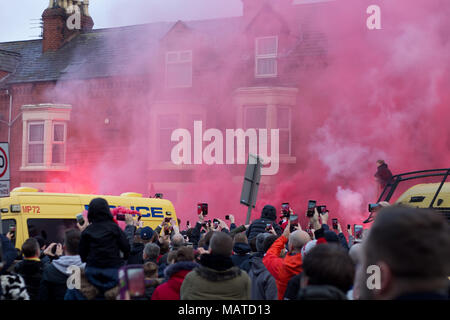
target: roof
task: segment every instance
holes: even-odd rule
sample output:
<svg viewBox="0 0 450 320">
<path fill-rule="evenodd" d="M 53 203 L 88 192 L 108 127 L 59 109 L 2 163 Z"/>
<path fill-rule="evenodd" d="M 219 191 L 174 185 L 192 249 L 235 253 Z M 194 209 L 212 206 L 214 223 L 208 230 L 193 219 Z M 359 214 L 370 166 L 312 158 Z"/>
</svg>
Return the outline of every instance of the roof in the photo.
<svg viewBox="0 0 450 320">
<path fill-rule="evenodd" d="M 12 72 L 10 76 L 0 80 L 0 87 L 10 84 L 20 83 L 92 78 L 142 74 L 150 71 L 147 63 L 156 52 L 160 42 L 179 22 L 156 22 L 154 23 L 114 28 L 98 29 L 79 34 L 69 42 L 56 51 L 42 52 L 42 39 L 0 43 L 0 70 Z M 212 48 L 218 49 L 228 43 L 223 39 L 231 39 L 243 32 L 245 20 L 242 16 L 226 18 L 191 21 L 184 21 L 183 25 L 194 32 L 198 32 L 207 37 Z M 314 54 L 317 49 L 314 45 L 315 40 L 313 36 L 308 43 L 304 43 L 301 50 L 307 50 Z M 298 50 L 294 47 L 292 52 Z M 227 52 L 226 49 L 220 52 Z"/>
</svg>

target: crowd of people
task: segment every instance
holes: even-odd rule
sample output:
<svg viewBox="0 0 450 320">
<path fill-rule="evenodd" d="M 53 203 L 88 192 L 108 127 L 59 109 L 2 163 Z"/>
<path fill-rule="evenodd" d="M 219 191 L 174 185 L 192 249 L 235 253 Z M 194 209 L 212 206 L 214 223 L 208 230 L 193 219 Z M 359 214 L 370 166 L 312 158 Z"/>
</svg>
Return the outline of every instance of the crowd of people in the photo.
<svg viewBox="0 0 450 320">
<path fill-rule="evenodd" d="M 310 223 L 304 228 L 285 216 L 277 220 L 277 209 L 271 205 L 264 206 L 260 218 L 247 225 L 236 225 L 234 216 L 229 215 L 230 226 L 225 220 L 216 218 L 212 224 L 200 213 L 194 226 L 187 225 L 186 230 L 180 230 L 180 224 L 173 220 L 163 222 L 154 229 L 144 225 L 130 213 L 125 216 L 126 226 L 123 231 L 114 220 L 106 200 L 98 198 L 91 201 L 85 223 L 76 229 L 66 230 L 63 244 L 47 244 L 35 238 L 29 238 L 22 245 L 20 257 L 9 239 L 11 235 L 1 235 L 0 262 L 0 300 L 119 300 L 119 269 L 125 265 L 142 265 L 145 277 L 145 295 L 126 299 L 157 300 L 331 300 L 386 299 L 449 299 L 450 237 L 448 224 L 444 218 L 432 211 L 401 206 L 384 206 L 361 241 L 353 237 L 350 228 L 346 238 L 339 223 L 336 228 L 329 228 L 328 212 L 321 213 L 315 208 L 313 214 L 306 215 Z M 73 266 L 80 268 L 80 286 L 68 288 L 68 279 L 73 273 Z"/>
</svg>

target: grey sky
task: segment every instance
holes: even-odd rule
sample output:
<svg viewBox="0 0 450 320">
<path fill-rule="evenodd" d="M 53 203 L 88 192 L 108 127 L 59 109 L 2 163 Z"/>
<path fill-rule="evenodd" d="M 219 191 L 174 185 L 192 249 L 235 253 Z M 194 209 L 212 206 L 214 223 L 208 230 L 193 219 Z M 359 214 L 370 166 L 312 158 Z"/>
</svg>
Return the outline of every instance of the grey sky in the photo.
<svg viewBox="0 0 450 320">
<path fill-rule="evenodd" d="M 238 16 L 242 14 L 242 7 L 241 0 L 90 0 L 90 13 L 94 20 L 95 25 L 94 28 L 103 28 L 137 24 L 160 21 L 190 20 L 231 16 Z M 39 24 L 39 20 L 43 11 L 48 6 L 49 0 L 0 0 L 0 42 L 32 39 L 38 37 L 40 33 Z"/>
</svg>

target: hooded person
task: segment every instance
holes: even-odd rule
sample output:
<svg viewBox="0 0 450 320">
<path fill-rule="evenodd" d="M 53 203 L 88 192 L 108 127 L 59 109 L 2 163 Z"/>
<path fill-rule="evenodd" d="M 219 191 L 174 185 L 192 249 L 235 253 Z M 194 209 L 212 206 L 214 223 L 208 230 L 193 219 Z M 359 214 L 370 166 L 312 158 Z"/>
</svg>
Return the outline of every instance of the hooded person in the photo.
<svg viewBox="0 0 450 320">
<path fill-rule="evenodd" d="M 239 233 L 235 235 L 234 239 L 233 254 L 231 258 L 235 266 L 239 267 L 247 272 L 249 271 L 250 267 L 249 263 L 250 255 L 252 250 L 244 233 Z"/>
<path fill-rule="evenodd" d="M 230 236 L 223 232 L 214 232 L 210 242 L 210 253 L 202 254 L 200 258 L 200 266 L 187 274 L 181 286 L 180 295 L 181 300 L 250 300 L 251 286 L 250 279 L 246 272 L 242 270 L 238 267 L 234 266 L 230 256 L 232 252 L 233 242 Z"/>
<path fill-rule="evenodd" d="M 82 269 L 86 266 L 81 260 L 79 253 L 79 245 L 81 234 L 79 230 L 75 229 L 70 229 L 65 232 L 63 249 L 64 251 L 64 255 L 45 265 L 42 274 L 38 297 L 39 300 L 63 300 L 67 289 L 67 279 L 72 273 L 68 267 L 76 266 Z"/>
<path fill-rule="evenodd" d="M 82 232 L 80 242 L 79 249 L 81 260 L 86 263 L 86 277 L 90 283 L 97 287 L 102 292 L 112 288 L 118 283 L 118 269 L 127 261 L 130 250 L 130 246 L 127 238 L 123 230 L 114 221 L 108 204 L 106 200 L 102 198 L 95 198 L 90 202 L 87 216 L 89 224 Z"/>
<path fill-rule="evenodd" d="M 257 252 L 253 255 L 251 257 L 249 261 L 250 268 L 249 272 L 249 276 L 251 280 L 251 300 L 277 300 L 278 295 L 276 282 L 274 278 L 263 264 L 262 260 L 266 252 L 277 238 L 276 236 L 268 233 L 261 233 L 256 238 L 256 244 Z"/>
<path fill-rule="evenodd" d="M 377 163 L 377 170 L 374 176 L 377 181 L 379 184 L 380 190 L 383 190 L 386 186 L 392 182 L 392 178 L 393 176 L 388 166 L 384 161 L 385 160 L 378 160 Z"/>
<path fill-rule="evenodd" d="M 271 205 L 266 205 L 262 210 L 260 219 L 254 220 L 246 231 L 247 238 L 250 242 L 254 238 L 259 234 L 265 232 L 267 225 L 271 225 L 279 236 L 282 232 L 280 225 L 276 223 L 276 208 Z"/>
<path fill-rule="evenodd" d="M 187 274 L 191 272 L 194 268 L 198 267 L 198 264 L 194 262 L 195 258 L 193 248 L 183 247 L 175 251 L 172 251 L 170 255 L 174 257 L 169 259 L 172 263 L 165 269 L 164 274 L 167 281 L 158 286 L 152 294 L 152 300 L 180 300 L 180 292 L 181 286 Z"/>
</svg>

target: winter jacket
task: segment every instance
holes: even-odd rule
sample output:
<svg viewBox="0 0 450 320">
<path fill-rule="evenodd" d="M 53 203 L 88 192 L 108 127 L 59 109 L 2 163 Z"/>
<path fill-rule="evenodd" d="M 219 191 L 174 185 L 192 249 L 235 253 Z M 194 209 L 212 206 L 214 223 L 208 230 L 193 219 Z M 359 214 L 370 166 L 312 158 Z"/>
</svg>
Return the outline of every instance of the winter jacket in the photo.
<svg viewBox="0 0 450 320">
<path fill-rule="evenodd" d="M 105 300 L 105 295 L 108 295 L 110 293 L 107 293 L 93 284 L 89 279 L 88 274 L 88 268 L 85 273 L 84 269 L 80 274 L 80 289 L 73 288 L 75 289 L 67 289 L 66 293 L 63 300 Z M 108 290 L 115 293 L 117 291 L 115 287 L 111 286 Z M 101 271 L 99 272 L 104 272 L 104 269 L 97 269 Z M 111 296 L 115 296 L 114 294 L 110 294 Z M 92 270 L 90 272 L 92 275 Z"/>
<path fill-rule="evenodd" d="M 236 243 L 233 248 L 234 253 L 231 257 L 232 261 L 233 261 L 234 265 L 244 270 L 248 273 L 250 268 L 249 262 L 251 249 L 249 245 L 245 243 Z"/>
<path fill-rule="evenodd" d="M 182 261 L 171 265 L 166 268 L 165 272 L 165 276 L 168 280 L 162 284 L 157 287 L 153 293 L 152 300 L 180 300 L 180 289 L 183 282 L 187 274 L 193 270 L 198 264 L 194 262 L 186 261 Z"/>
<path fill-rule="evenodd" d="M 278 296 L 277 288 L 275 279 L 270 273 L 264 265 L 262 259 L 265 254 L 257 253 L 250 258 L 249 263 L 250 267 L 249 276 L 251 280 L 251 300 L 277 300 Z"/>
<path fill-rule="evenodd" d="M 20 275 L 3 273 L 0 277 L 0 300 L 30 300 L 26 287 L 24 279 Z"/>
<path fill-rule="evenodd" d="M 180 292 L 181 300 L 249 300 L 251 295 L 251 286 L 250 279 L 245 271 L 233 265 L 230 257 L 221 256 L 210 254 L 202 254 L 200 261 L 200 266 L 196 268 L 188 274 L 182 284 Z"/>
<path fill-rule="evenodd" d="M 33 260 L 25 258 L 25 259 L 21 261 L 15 265 L 14 269 L 17 274 L 21 275 L 24 280 L 26 285 L 27 291 L 30 297 L 30 300 L 37 300 L 43 271 L 43 264 L 39 259 Z"/>
<path fill-rule="evenodd" d="M 0 249 L 2 250 L 2 254 L 1 254 L 4 264 L 1 270 L 0 271 L 0 275 L 5 274 L 14 261 L 17 256 L 17 252 L 14 246 L 10 240 L 5 236 L 2 234 L 0 234 L 0 238 L 1 244 Z"/>
<path fill-rule="evenodd" d="M 91 201 L 88 213 L 88 219 L 91 224 L 82 232 L 79 247 L 81 259 L 88 266 L 100 268 L 118 268 L 123 265 L 125 259 L 127 261 L 130 250 L 130 246 L 126 235 L 114 221 L 106 201 L 100 198 Z M 123 252 L 124 259 L 121 258 L 120 252 Z"/>
<path fill-rule="evenodd" d="M 144 243 L 133 243 L 128 259 L 128 264 L 143 264 L 144 262 L 143 256 L 143 252 L 145 245 Z"/>
<path fill-rule="evenodd" d="M 271 224 L 278 235 L 281 235 L 282 231 L 280 225 L 276 223 L 276 211 L 274 207 L 268 205 L 263 208 L 261 218 L 254 221 L 252 223 L 246 231 L 246 234 L 249 241 L 251 240 L 259 234 L 265 232 L 267 224 Z"/>
<path fill-rule="evenodd" d="M 392 176 L 393 176 L 386 163 L 382 164 L 383 165 L 378 166 L 377 171 L 374 176 L 375 176 L 381 187 L 383 188 L 390 184 L 392 180 Z"/>
<path fill-rule="evenodd" d="M 300 290 L 300 283 L 302 275 L 302 273 L 299 274 L 294 276 L 289 280 L 284 296 L 284 300 L 294 300 L 297 298 L 299 290 Z"/>
<path fill-rule="evenodd" d="M 63 300 L 67 289 L 67 279 L 70 273 L 67 269 L 70 265 L 75 265 L 81 268 L 84 268 L 84 264 L 82 263 L 79 254 L 74 256 L 63 256 L 59 258 L 52 261 L 44 266 L 39 290 L 38 299 L 41 300 Z"/>
<path fill-rule="evenodd" d="M 289 253 L 283 258 L 280 257 L 281 252 L 284 247 L 288 241 L 286 237 L 282 235 L 272 245 L 267 252 L 263 260 L 264 264 L 268 270 L 274 277 L 277 283 L 278 295 L 279 300 L 283 299 L 285 290 L 289 281 L 293 276 L 302 272 L 302 260 L 301 253 L 299 253 L 292 255 Z"/>
<path fill-rule="evenodd" d="M 311 285 L 304 288 L 300 289 L 296 300 L 348 300 L 346 296 L 342 291 L 337 288 L 333 286 L 325 285 Z"/>
</svg>

